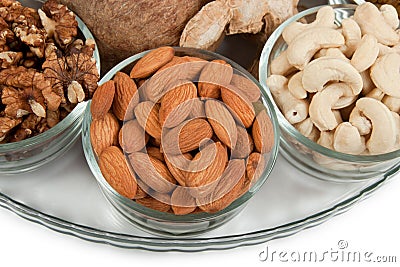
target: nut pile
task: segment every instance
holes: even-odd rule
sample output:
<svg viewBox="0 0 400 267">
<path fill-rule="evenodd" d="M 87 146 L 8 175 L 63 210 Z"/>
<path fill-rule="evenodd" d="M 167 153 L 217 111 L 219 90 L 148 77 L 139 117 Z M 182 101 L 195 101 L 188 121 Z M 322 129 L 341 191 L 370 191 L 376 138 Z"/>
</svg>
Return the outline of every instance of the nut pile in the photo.
<svg viewBox="0 0 400 267">
<path fill-rule="evenodd" d="M 187 56 L 176 56 L 173 47 L 161 47 L 148 53 L 135 64 L 129 75 L 119 71 L 113 79 L 99 86 L 93 97 L 91 105 L 92 122 L 90 129 L 90 135 L 92 146 L 97 156 L 101 172 L 109 184 L 120 194 L 154 210 L 182 215 L 197 212 L 216 212 L 222 210 L 247 191 L 261 176 L 267 164 L 269 154 L 274 144 L 274 133 L 272 124 L 266 110 L 261 104 L 259 88 L 249 79 L 235 71 L 229 64 L 222 60 L 207 61 L 199 58 Z"/>
<path fill-rule="evenodd" d="M 301 134 L 323 146 L 343 153 L 359 155 L 371 155 L 387 153 L 400 148 L 400 86 L 400 42 L 399 19 L 396 9 L 389 5 L 384 5 L 379 9 L 371 3 L 366 3 L 357 7 L 353 17 L 344 19 L 339 27 L 335 25 L 335 12 L 330 6 L 319 9 L 315 22 L 307 24 L 295 22 L 287 27 L 281 34 L 289 47 L 271 62 L 269 75 L 267 82 L 275 101 L 285 117 Z"/>
<path fill-rule="evenodd" d="M 78 24 L 73 13 L 66 6 L 58 4 L 57 0 L 49 0 L 38 10 L 22 6 L 19 2 L 12 0 L 0 0 L 0 94 L 1 98 L 0 107 L 0 143 L 16 142 L 39 134 L 53 127 L 70 113 L 77 104 L 91 97 L 97 87 L 97 82 L 99 77 L 96 63 L 93 58 L 94 44 L 93 40 L 86 40 L 85 44 L 78 36 Z"/>
<path fill-rule="evenodd" d="M 391 5 L 392 5 L 396 8 L 398 13 L 400 14 L 400 1 L 396 0 L 369 0 L 367 1 L 373 3 L 379 7 L 381 7 L 381 6 L 386 4 Z"/>
</svg>

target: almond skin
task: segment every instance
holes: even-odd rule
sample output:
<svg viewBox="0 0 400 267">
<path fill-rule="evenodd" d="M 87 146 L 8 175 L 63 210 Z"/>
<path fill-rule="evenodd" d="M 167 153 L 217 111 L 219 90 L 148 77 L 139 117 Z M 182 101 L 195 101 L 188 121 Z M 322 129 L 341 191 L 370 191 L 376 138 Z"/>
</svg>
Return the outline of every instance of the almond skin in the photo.
<svg viewBox="0 0 400 267">
<path fill-rule="evenodd" d="M 202 210 L 209 213 L 214 213 L 222 210 L 227 207 L 242 194 L 245 181 L 245 165 L 244 160 L 240 160 L 236 159 L 229 162 L 227 167 L 213 192 L 204 198 L 197 199 L 197 203 Z"/>
<path fill-rule="evenodd" d="M 127 120 L 131 120 L 133 117 L 133 112 L 129 112 L 127 115 L 128 108 L 130 104 L 133 108 L 139 103 L 139 96 L 137 92 L 137 87 L 134 81 L 126 74 L 122 72 L 117 72 L 113 79 L 115 83 L 115 93 L 114 100 L 112 105 L 112 109 L 114 114 L 118 119 L 122 121 Z"/>
<path fill-rule="evenodd" d="M 172 191 L 175 187 L 176 181 L 173 177 L 164 163 L 155 158 L 148 155 L 140 152 L 136 152 L 129 155 L 130 162 L 133 168 L 140 179 L 148 186 L 154 190 L 160 193 L 168 193 Z"/>
<path fill-rule="evenodd" d="M 194 118 L 204 118 L 206 117 L 205 110 L 205 105 L 203 101 L 199 98 L 198 98 L 191 100 L 192 102 L 192 109 L 190 113 L 189 117 L 193 119 Z"/>
<path fill-rule="evenodd" d="M 231 82 L 232 86 L 233 85 L 239 90 L 248 98 L 250 102 L 254 102 L 258 101 L 261 95 L 260 90 L 256 84 L 252 81 L 244 76 L 237 74 L 233 74 Z"/>
<path fill-rule="evenodd" d="M 108 147 L 118 145 L 118 135 L 120 128 L 119 123 L 115 116 L 111 113 L 107 113 L 102 119 L 96 119 L 92 120 L 90 128 L 90 138 L 93 149 L 95 153 L 99 156 L 102 152 L 102 151 Z"/>
<path fill-rule="evenodd" d="M 274 143 L 274 132 L 272 123 L 269 117 L 266 112 L 266 110 L 262 110 L 257 116 L 254 122 L 252 129 L 252 134 L 254 143 L 256 150 L 262 154 L 270 152 L 272 150 Z"/>
<path fill-rule="evenodd" d="M 150 147 L 146 147 L 146 151 L 145 152 L 150 156 L 159 160 L 160 161 L 165 162 L 164 156 L 161 152 L 159 147 L 149 146 Z"/>
<path fill-rule="evenodd" d="M 138 104 L 134 110 L 134 113 L 139 124 L 148 134 L 158 140 L 162 139 L 161 138 L 161 126 L 159 120 L 159 104 L 154 104 L 154 103 L 150 101 L 146 101 Z"/>
<path fill-rule="evenodd" d="M 92 117 L 95 119 L 100 119 L 104 117 L 110 109 L 112 105 L 114 99 L 115 91 L 115 85 L 114 81 L 110 80 L 99 86 L 93 95 L 91 102 L 91 108 L 90 106 Z"/>
<path fill-rule="evenodd" d="M 156 73 L 159 73 L 166 69 L 170 67 L 184 63 L 189 62 L 186 58 L 182 57 L 174 56 L 171 61 L 170 61 L 159 69 L 158 69 Z"/>
<path fill-rule="evenodd" d="M 196 209 L 197 205 L 196 204 L 196 199 L 191 196 L 188 189 L 185 187 L 177 187 L 173 192 L 171 196 L 171 199 L 172 209 L 175 215 L 184 215 L 188 214 L 192 212 Z"/>
<path fill-rule="evenodd" d="M 185 186 L 186 184 L 186 177 L 187 173 L 186 171 L 190 162 L 193 158 L 193 156 L 189 153 L 184 153 L 186 154 L 174 156 L 170 155 L 166 157 L 165 158 L 165 162 L 168 168 L 175 179 L 181 186 Z"/>
<path fill-rule="evenodd" d="M 230 148 L 235 147 L 237 140 L 237 129 L 235 121 L 230 112 L 222 102 L 215 100 L 208 100 L 205 104 L 205 111 L 207 118 L 213 129 L 217 137 L 226 145 Z"/>
<path fill-rule="evenodd" d="M 167 63 L 173 59 L 174 55 L 174 49 L 171 47 L 161 47 L 151 51 L 139 60 L 132 69 L 130 73 L 130 77 L 136 79 L 141 78 L 145 78 L 156 72 L 160 68 Z"/>
<path fill-rule="evenodd" d="M 117 146 L 112 146 L 105 149 L 101 154 L 99 160 L 99 166 L 102 173 L 104 177 L 110 185 L 113 188 L 120 194 L 132 200 L 135 196 L 137 191 L 137 185 L 136 180 L 134 176 L 129 169 L 124 156 L 122 152 Z"/>
<path fill-rule="evenodd" d="M 170 130 L 163 135 L 162 144 L 163 149 L 165 154 L 172 155 L 176 155 L 182 153 L 186 153 L 193 150 L 197 149 L 203 139 L 211 138 L 213 135 L 213 131 L 209 123 L 204 119 L 195 119 L 183 122 L 182 124 Z"/>
<path fill-rule="evenodd" d="M 223 60 L 213 60 L 206 65 L 202 70 L 199 79 L 198 90 L 201 97 L 215 98 L 216 99 L 220 97 L 220 85 L 225 85 L 230 83 L 233 73 L 233 68 Z"/>
<path fill-rule="evenodd" d="M 139 124 L 136 120 L 132 120 L 125 122 L 120 131 L 120 139 L 119 143 L 122 148 L 126 153 L 130 153 L 137 152 L 143 149 L 145 146 L 149 138 L 145 131 L 144 130 Z"/>
<path fill-rule="evenodd" d="M 264 156 L 259 153 L 255 152 L 254 152 L 252 153 L 251 153 L 247 161 L 246 170 L 246 175 L 249 185 L 250 186 L 256 182 L 261 176 L 266 166 L 266 161 L 264 157 Z"/>
<path fill-rule="evenodd" d="M 236 144 L 234 148 L 231 152 L 231 157 L 234 158 L 244 159 L 248 157 L 251 152 L 254 148 L 254 143 L 251 136 L 250 135 L 247 131 L 246 129 L 241 126 L 237 126 L 237 130 L 238 136 Z"/>
<path fill-rule="evenodd" d="M 190 100 L 197 97 L 197 89 L 195 85 L 191 82 L 185 82 L 185 83 L 177 87 L 170 90 L 162 97 L 160 110 L 159 115 L 160 124 L 164 127 L 171 128 L 175 127 L 181 123 L 187 118 L 190 113 L 194 102 Z"/>
<path fill-rule="evenodd" d="M 136 200 L 136 202 L 148 208 L 162 212 L 167 212 L 169 211 L 171 207 L 170 205 L 159 201 L 149 196 L 146 196 L 146 197 L 139 199 Z"/>
<path fill-rule="evenodd" d="M 255 117 L 255 113 L 254 108 L 252 104 L 245 95 L 233 86 L 231 85 L 229 86 L 221 88 L 221 95 L 223 102 L 233 111 L 233 116 L 238 118 L 243 124 L 245 128 L 249 128 L 253 122 Z"/>
<path fill-rule="evenodd" d="M 204 148 L 198 153 L 196 155 L 189 166 L 189 172 L 186 176 L 186 185 L 191 188 L 190 192 L 192 196 L 196 198 L 200 198 L 205 196 L 212 192 L 212 191 L 216 186 L 219 180 L 225 169 L 226 164 L 228 161 L 228 157 L 226 148 L 219 142 L 208 145 Z M 215 149 L 215 153 L 212 153 L 214 149 Z"/>
</svg>

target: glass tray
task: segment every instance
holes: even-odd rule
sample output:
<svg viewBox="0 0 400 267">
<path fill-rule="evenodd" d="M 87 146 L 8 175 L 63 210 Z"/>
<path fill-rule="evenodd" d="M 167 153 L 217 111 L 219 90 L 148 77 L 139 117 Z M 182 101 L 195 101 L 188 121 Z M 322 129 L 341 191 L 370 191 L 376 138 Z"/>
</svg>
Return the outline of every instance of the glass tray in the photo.
<svg viewBox="0 0 400 267">
<path fill-rule="evenodd" d="M 397 170 L 367 182 L 338 184 L 325 182 L 305 175 L 280 156 L 271 175 L 262 188 L 237 217 L 219 228 L 197 237 L 189 238 L 172 238 L 158 237 L 138 229 L 115 211 L 103 196 L 85 161 L 79 139 L 64 156 L 44 166 L 37 171 L 16 176 L 0 176 L 0 205 L 14 212 L 24 218 L 41 224 L 51 229 L 95 242 L 100 242 L 122 247 L 164 251 L 174 250 L 183 251 L 196 251 L 212 249 L 227 249 L 239 246 L 256 244 L 293 234 L 306 228 L 314 226 L 348 209 L 354 204 L 368 196 L 389 180 Z"/>
<path fill-rule="evenodd" d="M 323 222 L 336 215 L 346 211 L 353 205 L 369 196 L 393 177 L 400 167 L 372 180 L 359 183 L 331 183 L 308 177 L 280 156 L 271 175 L 259 192 L 249 202 L 247 206 L 237 217 L 219 228 L 197 237 L 158 237 L 140 230 L 115 211 L 103 196 L 84 158 L 81 141 L 79 139 L 64 156 L 45 165 L 40 170 L 15 176 L 0 175 L 0 206 L 8 209 L 20 216 L 59 232 L 76 236 L 89 241 L 105 243 L 121 247 L 163 251 L 193 251 L 226 249 L 265 242 L 269 240 L 290 235 Z M 262 48 L 253 36 L 228 36 L 218 51 L 245 66 L 250 67 L 254 62 L 255 56 Z M 304 8 L 326 3 L 327 1 L 304 1 Z M 238 47 L 247 53 L 237 53 Z M 348 1 L 330 1 L 343 3 Z"/>
</svg>

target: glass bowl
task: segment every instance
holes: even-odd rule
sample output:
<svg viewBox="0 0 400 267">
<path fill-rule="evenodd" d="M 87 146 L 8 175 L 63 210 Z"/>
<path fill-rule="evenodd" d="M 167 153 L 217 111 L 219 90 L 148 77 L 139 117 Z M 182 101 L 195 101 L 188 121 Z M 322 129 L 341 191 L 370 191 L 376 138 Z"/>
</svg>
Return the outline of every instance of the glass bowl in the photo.
<svg viewBox="0 0 400 267">
<path fill-rule="evenodd" d="M 84 117 L 82 136 L 83 147 L 86 159 L 91 170 L 96 179 L 101 190 L 105 197 L 119 213 L 120 213 L 129 221 L 144 230 L 154 234 L 168 236 L 174 235 L 186 236 L 200 234 L 215 228 L 228 221 L 235 216 L 244 208 L 246 204 L 264 183 L 267 179 L 275 163 L 277 155 L 279 143 L 279 129 L 275 112 L 269 99 L 262 93 L 260 102 L 267 111 L 272 121 L 274 132 L 274 144 L 272 149 L 266 157 L 266 166 L 261 176 L 248 191 L 224 209 L 215 213 L 207 213 L 203 212 L 184 215 L 176 215 L 172 213 L 160 212 L 143 206 L 130 199 L 123 196 L 118 193 L 107 183 L 100 170 L 98 163 L 98 159 L 93 150 L 90 138 L 90 126 L 92 119 L 90 110 L 91 100 L 87 105 Z M 212 52 L 197 49 L 176 47 L 175 50 L 175 55 L 180 56 L 190 56 L 197 57 L 208 60 L 220 59 L 224 60 L 232 66 L 234 70 L 239 72 L 252 81 L 261 89 L 259 83 L 244 69 L 234 62 L 222 56 Z M 101 79 L 100 85 L 111 79 L 119 71 L 124 70 L 129 73 L 129 71 L 132 67 L 134 62 L 146 55 L 150 51 L 146 51 L 128 58 L 117 65 L 112 69 Z"/>
<path fill-rule="evenodd" d="M 87 102 L 82 102 L 75 107 L 72 112 L 55 126 L 42 134 L 14 143 L 0 144 L 0 174 L 16 174 L 34 170 L 51 161 L 58 157 L 68 150 L 74 143 L 80 135 L 83 115 Z M 91 39 L 95 40 L 93 36 L 82 20 L 76 15 L 79 29 L 85 39 Z M 34 8 L 39 8 L 44 3 L 40 1 L 22 1 L 23 5 Z M 96 45 L 93 57 L 95 58 L 97 68 L 100 74 L 100 56 Z"/>
<path fill-rule="evenodd" d="M 267 96 L 272 102 L 277 113 L 281 134 L 280 151 L 287 160 L 296 167 L 306 173 L 314 177 L 325 180 L 339 182 L 353 182 L 362 181 L 376 177 L 384 173 L 388 173 L 400 164 L 400 151 L 398 150 L 389 153 L 377 155 L 353 155 L 337 152 L 322 146 L 312 141 L 303 135 L 293 126 L 286 119 L 276 104 L 266 84 L 266 81 L 270 74 L 270 62 L 288 47 L 282 36 L 283 29 L 293 22 L 304 19 L 308 22 L 314 21 L 316 13 L 323 6 L 319 6 L 301 12 L 292 17 L 279 26 L 271 36 L 264 46 L 260 59 L 259 75 L 261 84 L 266 91 Z M 336 23 L 339 25 L 343 18 L 347 18 L 353 15 L 357 5 L 333 5 L 336 17 Z"/>
</svg>

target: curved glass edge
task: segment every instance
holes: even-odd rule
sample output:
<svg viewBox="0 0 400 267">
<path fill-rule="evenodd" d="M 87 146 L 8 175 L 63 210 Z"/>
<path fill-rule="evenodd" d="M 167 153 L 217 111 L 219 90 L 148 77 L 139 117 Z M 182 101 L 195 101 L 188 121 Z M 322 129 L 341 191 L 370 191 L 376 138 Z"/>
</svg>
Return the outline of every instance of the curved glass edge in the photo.
<svg viewBox="0 0 400 267">
<path fill-rule="evenodd" d="M 82 116 L 86 106 L 87 102 L 82 102 L 77 105 L 70 114 L 69 114 L 60 122 L 57 125 L 45 132 L 36 136 L 17 142 L 13 143 L 9 143 L 0 145 L 0 153 L 5 153 L 10 151 L 17 150 L 22 148 L 26 149 L 37 145 L 48 140 L 48 139 L 61 133 L 80 117 Z M 78 23 L 78 27 L 81 32 L 86 39 L 92 39 L 95 41 L 95 39 L 92 33 L 80 18 L 75 14 L 76 19 Z M 96 60 L 96 66 L 100 76 L 101 67 L 100 56 L 97 43 L 95 42 L 95 49 L 92 57 Z M 45 2 L 44 0 L 39 2 Z"/>
<path fill-rule="evenodd" d="M 272 102 L 277 114 L 280 125 L 289 135 L 298 141 L 303 145 L 323 155 L 337 159 L 357 163 L 371 163 L 392 160 L 400 156 L 400 150 L 378 155 L 351 155 L 331 150 L 312 141 L 301 134 L 293 125 L 288 122 L 274 101 L 271 93 L 266 83 L 266 77 L 269 72 L 269 66 L 268 62 L 276 41 L 280 38 L 285 27 L 291 23 L 300 19 L 305 16 L 316 13 L 320 8 L 327 5 L 321 5 L 303 11 L 295 15 L 280 25 L 271 35 L 267 41 L 261 53 L 259 69 L 259 79 L 265 93 Z M 355 4 L 338 4 L 336 5 L 332 5 L 333 8 L 338 9 L 342 8 L 345 9 L 353 9 L 358 6 Z M 357 5 L 362 3 L 365 1 L 357 1 Z"/>
<path fill-rule="evenodd" d="M 140 249 L 154 251 L 168 251 L 191 252 L 210 250 L 215 250 L 230 249 L 242 246 L 256 245 L 267 241 L 292 235 L 300 231 L 320 224 L 326 221 L 332 217 L 340 214 L 348 210 L 354 205 L 372 195 L 375 191 L 388 182 L 399 169 L 399 167 L 385 175 L 375 183 L 364 189 L 357 194 L 341 202 L 330 208 L 300 220 L 272 228 L 241 234 L 208 238 L 174 238 L 144 237 L 104 231 L 86 226 L 66 221 L 31 208 L 9 197 L 4 194 L 0 193 L 0 206 L 1 206 L 28 220 L 42 225 L 48 228 L 61 233 L 78 237 L 85 240 L 98 243 L 102 243 L 123 248 Z"/>
</svg>

